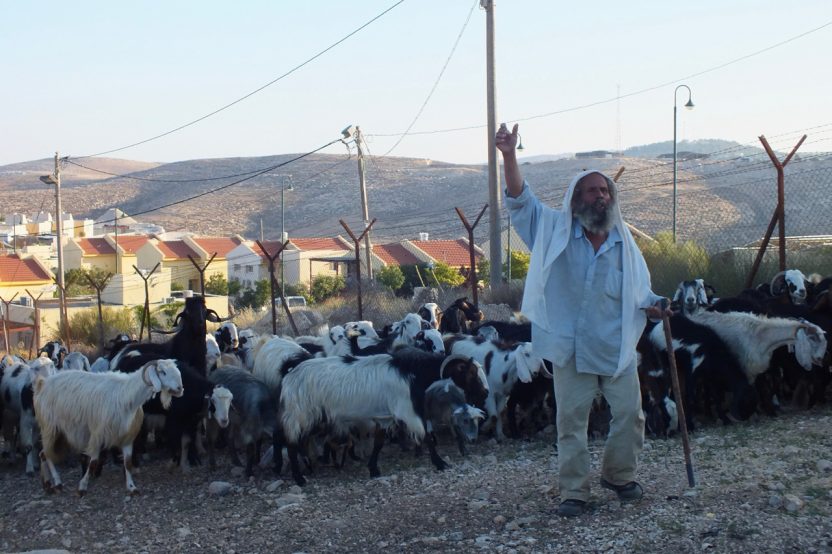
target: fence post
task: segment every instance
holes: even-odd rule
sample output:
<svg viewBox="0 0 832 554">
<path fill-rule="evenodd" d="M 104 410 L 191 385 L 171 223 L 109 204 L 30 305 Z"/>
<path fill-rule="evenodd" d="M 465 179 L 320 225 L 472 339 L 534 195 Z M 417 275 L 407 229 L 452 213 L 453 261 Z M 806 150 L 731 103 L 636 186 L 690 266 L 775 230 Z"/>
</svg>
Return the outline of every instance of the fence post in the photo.
<svg viewBox="0 0 832 554">
<path fill-rule="evenodd" d="M 760 247 L 753 263 L 752 268 L 746 281 L 746 288 L 751 288 L 774 229 L 776 223 L 779 227 L 779 271 L 785 271 L 786 267 L 785 209 L 784 180 L 784 168 L 808 136 L 804 134 L 785 159 L 781 162 L 770 146 L 765 136 L 761 135 L 759 139 L 777 171 L 777 205 Z"/>
<path fill-rule="evenodd" d="M 0 301 L 4 304 L 3 327 L 3 331 L 4 343 L 5 349 L 8 354 L 11 354 L 11 351 L 9 343 L 9 336 L 8 329 L 10 304 L 17 297 L 19 293 L 15 293 L 8 301 L 1 297 L 0 296 Z"/>
<path fill-rule="evenodd" d="M 360 254 L 360 242 L 370 230 L 376 221 L 375 217 L 364 229 L 360 236 L 357 237 L 345 222 L 341 219 L 339 221 L 349 235 L 353 240 L 355 246 L 356 264 L 356 278 L 358 290 L 358 319 L 363 321 L 362 289 L 361 285 Z M 368 256 L 367 260 L 370 260 L 370 256 Z"/>
<path fill-rule="evenodd" d="M 35 297 L 28 289 L 24 289 L 29 296 L 33 299 L 34 307 L 33 335 L 33 339 L 29 347 L 28 358 L 32 359 L 32 347 L 35 346 L 37 352 L 40 350 L 40 321 L 39 300 L 46 291 L 43 291 Z"/>
<path fill-rule="evenodd" d="M 149 342 L 152 342 L 152 337 L 150 316 L 149 309 L 149 288 L 148 284 L 150 278 L 156 271 L 161 264 L 157 262 L 153 269 L 146 275 L 138 268 L 134 265 L 132 266 L 137 274 L 143 279 L 144 283 L 145 296 L 144 311 L 140 327 L 139 343 L 142 341 L 145 322 L 146 319 L 148 334 L 148 338 Z M 99 313 L 100 311 L 100 295 L 99 293 Z M 103 342 L 103 330 L 102 332 L 102 344 Z"/>
<path fill-rule="evenodd" d="M 113 275 L 113 274 L 108 271 L 100 281 L 94 280 L 88 273 L 84 273 L 91 286 L 96 290 L 97 298 L 98 316 L 99 338 L 99 347 L 103 352 L 104 346 L 104 334 L 103 317 L 101 295 L 102 290 L 106 287 Z M 147 302 L 147 295 L 146 297 L 146 304 Z"/>
<path fill-rule="evenodd" d="M 461 209 L 456 206 L 455 209 L 463 224 L 468 232 L 468 242 L 470 262 L 470 268 L 469 277 L 472 289 L 472 293 L 474 305 L 478 305 L 478 294 L 475 251 L 474 236 L 474 230 L 488 207 L 487 203 L 481 210 L 472 226 L 467 220 Z"/>
<path fill-rule="evenodd" d="M 200 266 L 189 253 L 188 258 L 197 270 L 200 276 L 200 290 L 201 296 L 205 297 L 205 282 L 204 273 L 215 257 L 216 257 L 217 253 L 216 251 L 207 262 L 204 266 Z"/>
<path fill-rule="evenodd" d="M 288 240 L 280 244 L 276 252 L 272 256 L 267 250 L 263 243 L 259 239 L 256 243 L 269 263 L 270 283 L 271 312 L 272 318 L 272 331 L 275 336 L 277 333 L 276 311 L 275 298 L 275 289 L 277 289 L 286 314 L 295 336 L 299 336 L 299 333 L 282 291 L 282 287 L 276 287 L 275 268 L 275 261 L 288 244 Z"/>
<path fill-rule="evenodd" d="M 53 277 L 53 280 L 60 292 L 61 296 L 64 300 L 59 303 L 59 310 L 63 316 L 63 320 L 65 323 L 65 329 L 60 329 L 60 322 L 59 325 L 59 339 L 62 331 L 66 334 L 66 346 L 68 350 L 71 350 L 71 339 L 70 322 L 68 316 L 68 311 L 66 299 L 67 299 L 66 291 L 66 287 L 72 283 L 66 282 L 62 287 L 57 278 Z"/>
</svg>

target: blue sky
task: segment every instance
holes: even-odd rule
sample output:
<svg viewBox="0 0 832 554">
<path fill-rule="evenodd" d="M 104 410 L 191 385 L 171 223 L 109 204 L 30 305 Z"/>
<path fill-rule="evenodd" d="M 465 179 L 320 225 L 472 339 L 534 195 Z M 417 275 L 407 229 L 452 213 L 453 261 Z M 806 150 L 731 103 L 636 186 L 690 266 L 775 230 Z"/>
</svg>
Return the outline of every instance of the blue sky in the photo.
<svg viewBox="0 0 832 554">
<path fill-rule="evenodd" d="M 2 128 L 0 135 L 0 164 L 49 157 L 54 151 L 79 156 L 115 148 L 153 136 L 201 116 L 267 83 L 394 4 L 395 0 L 351 2 L 282 0 L 238 2 L 3 2 L 0 21 Z M 714 67 L 832 21 L 830 0 L 773 1 L 769 0 L 584 2 L 574 4 L 549 0 L 503 0 L 496 4 L 498 121 L 509 121 L 595 102 L 667 82 Z M 372 135 L 404 131 L 431 89 L 474 2 L 466 0 L 407 0 L 379 20 L 309 65 L 234 107 L 182 131 L 112 156 L 152 161 L 307 152 L 335 138 L 348 123 L 361 125 L 373 155 L 383 154 L 397 139 Z M 832 32 L 831 25 L 796 41 L 717 71 L 689 79 L 696 110 L 679 112 L 679 139 L 722 138 L 752 143 L 760 133 L 772 137 L 775 148 L 787 149 L 800 135 L 784 133 L 830 124 L 811 131 L 803 151 L 832 149 L 832 72 L 828 71 Z M 528 156 L 617 146 L 619 133 L 622 147 L 672 139 L 673 84 L 633 97 L 520 124 Z M 454 56 L 414 132 L 485 124 L 485 12 L 476 7 Z M 456 162 L 480 162 L 486 159 L 486 129 L 406 137 L 391 154 Z M 343 153 L 343 147 L 335 145 L 326 152 Z"/>
</svg>

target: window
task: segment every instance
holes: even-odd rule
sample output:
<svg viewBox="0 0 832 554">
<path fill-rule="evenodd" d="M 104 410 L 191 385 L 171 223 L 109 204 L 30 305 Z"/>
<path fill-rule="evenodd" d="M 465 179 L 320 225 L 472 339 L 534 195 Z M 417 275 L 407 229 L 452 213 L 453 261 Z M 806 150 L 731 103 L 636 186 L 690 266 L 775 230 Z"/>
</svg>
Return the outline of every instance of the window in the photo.
<svg viewBox="0 0 832 554">
<path fill-rule="evenodd" d="M 241 267 L 241 265 L 239 264 L 234 264 L 233 267 L 233 271 L 238 272 L 240 271 Z"/>
<path fill-rule="evenodd" d="M 253 265 L 246 265 L 245 268 L 245 272 L 248 273 L 253 273 L 254 267 L 253 269 Z"/>
</svg>

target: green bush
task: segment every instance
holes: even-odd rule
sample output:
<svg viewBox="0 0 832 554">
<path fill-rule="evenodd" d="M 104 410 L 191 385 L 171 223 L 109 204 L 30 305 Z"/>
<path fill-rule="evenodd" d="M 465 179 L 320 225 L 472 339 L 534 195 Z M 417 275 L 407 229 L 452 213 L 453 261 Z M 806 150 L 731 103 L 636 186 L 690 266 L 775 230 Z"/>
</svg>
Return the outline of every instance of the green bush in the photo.
<svg viewBox="0 0 832 554">
<path fill-rule="evenodd" d="M 395 291 L 401 288 L 405 282 L 405 275 L 399 266 L 389 265 L 381 269 L 378 273 L 377 278 L 380 283 L 389 289 Z"/>
<path fill-rule="evenodd" d="M 89 346 L 97 346 L 99 341 L 98 312 L 97 307 L 74 313 L 70 318 L 70 326 L 71 338 L 73 343 L 79 342 Z M 129 308 L 119 308 L 103 307 L 102 316 L 104 328 L 104 338 L 105 342 L 120 333 L 133 334 L 137 332 L 136 322 L 133 311 Z"/>
<path fill-rule="evenodd" d="M 430 273 L 434 282 L 430 284 L 432 285 L 437 283 L 444 286 L 450 286 L 454 287 L 462 285 L 465 281 L 465 277 L 457 270 L 442 262 L 437 262 Z"/>
<path fill-rule="evenodd" d="M 294 284 L 285 284 L 285 296 L 301 296 L 305 298 L 307 303 L 308 304 L 312 303 L 313 300 L 308 287 L 303 283 L 298 283 Z"/>
<path fill-rule="evenodd" d="M 205 293 L 209 294 L 227 296 L 229 293 L 229 284 L 226 278 L 222 274 L 216 273 L 210 276 L 205 282 Z"/>
<path fill-rule="evenodd" d="M 643 255 L 650 271 L 653 291 L 660 295 L 672 296 L 679 283 L 684 280 L 695 278 L 706 278 L 710 265 L 710 259 L 705 249 L 692 241 L 673 243 L 672 232 L 665 231 L 657 233 L 654 241 L 641 244 Z"/>
<path fill-rule="evenodd" d="M 251 308 L 256 310 L 261 308 L 270 302 L 270 289 L 269 280 L 260 280 L 255 283 L 255 289 L 245 289 L 240 296 L 236 307 L 245 308 Z"/>
<path fill-rule="evenodd" d="M 524 279 L 527 274 L 530 261 L 530 254 L 517 250 L 513 250 L 510 252 L 511 258 L 511 272 L 510 279 Z M 507 262 L 503 264 L 503 275 L 508 272 Z M 508 255 L 506 257 L 508 260 Z"/>
<path fill-rule="evenodd" d="M 310 289 L 310 294 L 314 302 L 321 302 L 331 297 L 336 295 L 343 290 L 346 286 L 345 280 L 343 276 L 317 275 L 312 281 Z"/>
</svg>

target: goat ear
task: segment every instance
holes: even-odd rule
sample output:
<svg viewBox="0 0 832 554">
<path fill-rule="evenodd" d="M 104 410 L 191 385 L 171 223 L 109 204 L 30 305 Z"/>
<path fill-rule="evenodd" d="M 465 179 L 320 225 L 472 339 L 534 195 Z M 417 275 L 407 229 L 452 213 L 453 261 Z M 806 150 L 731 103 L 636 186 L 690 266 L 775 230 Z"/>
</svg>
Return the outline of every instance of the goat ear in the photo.
<svg viewBox="0 0 832 554">
<path fill-rule="evenodd" d="M 698 298 L 697 300 L 700 305 L 706 305 L 708 304 L 708 300 L 706 291 L 703 285 L 702 287 L 698 288 Z"/>
<path fill-rule="evenodd" d="M 785 278 L 786 272 L 778 272 L 773 278 L 770 284 L 770 291 L 773 296 L 779 296 L 785 293 L 787 289 L 787 286 Z"/>
<path fill-rule="evenodd" d="M 674 295 L 672 300 L 673 302 L 677 302 L 681 299 L 683 291 L 683 287 L 680 285 L 677 289 Z"/>
</svg>

